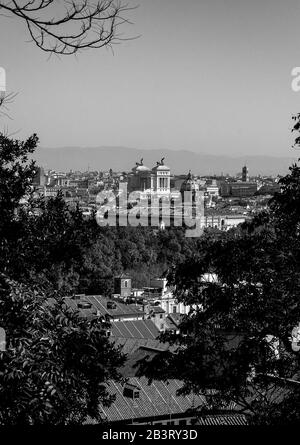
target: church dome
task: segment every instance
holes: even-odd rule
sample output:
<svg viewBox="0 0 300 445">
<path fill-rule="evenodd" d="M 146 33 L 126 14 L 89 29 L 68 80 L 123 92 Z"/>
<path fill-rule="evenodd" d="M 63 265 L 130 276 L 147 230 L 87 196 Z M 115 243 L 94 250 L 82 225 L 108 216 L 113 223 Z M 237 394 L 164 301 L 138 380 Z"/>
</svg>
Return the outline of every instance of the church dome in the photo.
<svg viewBox="0 0 300 445">
<path fill-rule="evenodd" d="M 183 182 L 180 190 L 181 192 L 188 191 L 195 191 L 199 190 L 199 186 L 194 179 L 193 174 L 192 176 L 191 172 L 190 170 L 186 178 Z"/>
</svg>

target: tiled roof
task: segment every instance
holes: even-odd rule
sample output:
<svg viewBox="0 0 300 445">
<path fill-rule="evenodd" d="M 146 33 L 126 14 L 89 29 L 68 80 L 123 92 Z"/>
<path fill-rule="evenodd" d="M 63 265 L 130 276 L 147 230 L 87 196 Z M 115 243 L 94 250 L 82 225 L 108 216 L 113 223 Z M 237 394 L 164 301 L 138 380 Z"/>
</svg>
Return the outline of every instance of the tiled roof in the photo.
<svg viewBox="0 0 300 445">
<path fill-rule="evenodd" d="M 149 350 L 150 349 L 155 350 L 159 350 L 164 351 L 169 349 L 169 343 L 162 343 L 158 341 L 160 340 L 154 339 L 142 338 L 138 339 L 128 338 L 117 338 L 111 337 L 111 339 L 115 344 L 116 347 L 121 346 L 123 354 L 132 354 L 136 352 L 140 348 Z"/>
<path fill-rule="evenodd" d="M 178 331 L 179 333 L 179 329 L 177 325 L 175 324 L 174 323 L 170 317 L 168 317 L 170 316 L 166 317 L 165 322 L 165 326 L 166 330 Z"/>
<path fill-rule="evenodd" d="M 121 273 L 120 275 L 113 277 L 116 279 L 121 279 L 119 278 L 124 279 L 131 279 L 131 276 L 125 273 Z"/>
<path fill-rule="evenodd" d="M 219 414 L 215 415 L 208 415 L 200 417 L 199 417 L 195 423 L 195 425 L 208 426 L 224 426 L 222 425 L 231 426 L 244 426 L 248 424 L 246 416 L 239 414 Z"/>
<path fill-rule="evenodd" d="M 168 316 L 168 317 L 175 326 L 178 327 L 182 320 L 184 316 L 183 314 L 177 313 L 170 313 Z"/>
<path fill-rule="evenodd" d="M 149 417 L 184 414 L 194 406 L 201 406 L 205 404 L 205 397 L 194 395 L 184 396 L 178 396 L 176 393 L 183 383 L 175 379 L 170 380 L 168 384 L 160 381 L 155 380 L 149 386 L 148 381 L 145 377 L 137 378 L 130 378 L 130 383 L 141 388 L 139 398 L 133 399 L 123 396 L 123 387 L 120 383 L 111 382 L 108 388 L 109 392 L 116 395 L 116 401 L 108 408 L 102 408 L 102 416 L 110 421 L 125 421 L 133 419 L 139 419 Z M 187 416 L 191 415 L 187 412 Z"/>
<path fill-rule="evenodd" d="M 118 338 L 123 338 L 144 339 L 155 339 L 159 336 L 159 331 L 155 325 L 151 320 L 135 320 L 133 321 L 129 321 L 111 322 L 111 328 L 112 336 Z"/>
<path fill-rule="evenodd" d="M 137 376 L 140 366 L 140 361 L 144 360 L 148 362 L 152 360 L 159 352 L 161 355 L 164 351 L 161 349 L 154 349 L 143 346 L 140 347 L 133 352 L 129 354 L 126 361 L 124 365 L 120 370 L 120 373 L 126 378 L 133 377 Z M 161 357 L 163 359 L 162 354 Z"/>
<path fill-rule="evenodd" d="M 150 312 L 151 310 L 154 313 L 164 313 L 166 312 L 162 307 L 158 306 L 151 306 Z"/>
<path fill-rule="evenodd" d="M 78 300 L 68 297 L 64 300 L 66 304 L 70 307 L 75 310 L 77 309 L 82 315 L 86 315 L 90 313 L 94 314 L 98 311 L 102 316 L 109 315 L 109 316 L 117 318 L 121 316 L 125 317 L 129 317 L 131 316 L 136 317 L 143 316 L 144 312 L 142 305 L 126 304 L 113 300 L 116 305 L 116 309 L 107 309 L 107 301 L 113 301 L 109 299 L 100 295 L 90 295 L 92 296 L 85 295 Z M 92 307 L 91 309 L 82 309 L 78 308 L 78 302 L 85 301 L 91 303 Z"/>
<path fill-rule="evenodd" d="M 87 301 L 86 297 L 79 300 L 74 300 L 71 298 L 65 298 L 64 301 L 69 308 L 75 311 L 79 311 L 80 315 L 84 317 L 90 318 L 95 316 L 95 311 L 93 308 L 93 307 L 84 309 L 78 308 L 78 302 L 81 301 Z"/>
<path fill-rule="evenodd" d="M 112 301 L 109 299 L 104 297 L 97 295 L 99 296 L 85 296 L 85 300 L 89 301 L 96 310 L 98 310 L 103 315 L 107 314 L 113 317 L 121 316 L 127 315 L 142 316 L 144 312 L 143 310 L 143 306 L 130 304 L 128 305 L 115 300 L 113 300 L 116 305 L 116 309 L 108 309 L 106 306 L 108 301 Z"/>
</svg>

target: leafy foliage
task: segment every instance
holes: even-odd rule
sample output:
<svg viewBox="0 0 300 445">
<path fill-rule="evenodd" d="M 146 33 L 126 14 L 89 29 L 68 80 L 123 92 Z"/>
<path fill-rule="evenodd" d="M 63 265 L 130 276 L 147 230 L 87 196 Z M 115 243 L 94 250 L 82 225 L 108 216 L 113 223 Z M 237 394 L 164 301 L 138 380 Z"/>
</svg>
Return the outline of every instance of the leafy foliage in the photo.
<svg viewBox="0 0 300 445">
<path fill-rule="evenodd" d="M 107 380 L 120 380 L 119 368 L 124 363 L 124 355 L 109 341 L 104 332 L 107 324 L 99 320 L 88 320 L 69 310 L 64 304 L 65 292 L 76 287 L 77 268 L 83 263 L 83 253 L 92 243 L 90 236 L 92 227 L 85 225 L 81 214 L 78 210 L 70 211 L 60 196 L 50 201 L 34 201 L 31 197 L 26 209 L 19 203 L 26 193 L 29 198 L 31 191 L 30 185 L 35 172 L 35 164 L 28 162 L 28 157 L 35 149 L 38 141 L 35 135 L 24 142 L 16 141 L 0 135 L 0 205 L 3 217 L 0 226 L 0 324 L 6 333 L 6 350 L 0 354 L 0 425 L 39 424 L 63 424 L 82 423 L 88 416 L 101 421 L 101 407 L 113 401 L 106 388 Z"/>
<path fill-rule="evenodd" d="M 158 356 L 152 363 L 141 368 L 149 377 L 174 376 L 182 378 L 184 382 L 181 392 L 186 393 L 197 391 L 211 397 L 211 408 L 216 408 L 234 401 L 238 407 L 248 413 L 256 424 L 274 424 L 299 421 L 299 385 L 291 388 L 291 379 L 298 377 L 300 355 L 292 349 L 291 338 L 293 328 L 299 324 L 300 318 L 299 294 L 300 290 L 300 273 L 299 269 L 300 255 L 299 220 L 300 196 L 300 168 L 293 164 L 288 175 L 281 180 L 282 191 L 272 198 L 268 211 L 260 214 L 252 220 L 215 238 L 203 237 L 198 255 L 174 268 L 169 275 L 169 282 L 175 286 L 177 299 L 193 306 L 191 312 L 182 319 L 180 335 L 164 334 L 162 339 L 178 346 L 176 355 L 169 353 L 160 364 Z M 204 282 L 201 278 L 205 272 L 213 272 L 218 280 Z"/>
<path fill-rule="evenodd" d="M 64 297 L 78 292 L 111 294 L 114 274 L 130 271 L 135 279 L 134 285 L 148 285 L 152 274 L 160 274 L 176 263 L 182 263 L 196 254 L 198 240 L 185 238 L 183 229 L 179 228 L 162 231 L 152 228 L 126 228 L 99 227 L 94 219 L 86 221 L 78 208 L 72 209 L 66 204 L 61 195 L 48 199 L 38 199 L 33 195 L 31 184 L 37 167 L 27 159 L 36 148 L 38 140 L 35 135 L 23 142 L 0 135 L 0 205 L 3 217 L 0 224 L 0 324 L 7 332 L 7 350 L 0 355 L 0 423 L 5 425 L 49 423 L 53 424 L 80 423 L 88 416 L 99 420 L 99 408 L 112 401 L 105 389 L 106 381 L 121 379 L 118 371 L 124 360 L 123 356 L 103 334 L 103 324 L 79 318 L 78 314 L 70 312 L 64 305 Z"/>
<path fill-rule="evenodd" d="M 103 326 L 101 322 L 87 321 L 66 307 L 62 301 L 54 297 L 49 305 L 49 294 L 45 294 L 37 288 L 30 288 L 1 276 L 0 291 L 0 323 L 7 333 L 7 350 L 1 353 L 0 362 L 0 425 L 27 424 L 49 424 L 82 423 L 88 415 L 100 421 L 99 403 L 105 406 L 113 401 L 106 388 L 105 383 L 108 379 L 120 379 L 117 368 L 123 364 L 124 358 L 119 351 L 116 351 L 103 333 Z"/>
</svg>

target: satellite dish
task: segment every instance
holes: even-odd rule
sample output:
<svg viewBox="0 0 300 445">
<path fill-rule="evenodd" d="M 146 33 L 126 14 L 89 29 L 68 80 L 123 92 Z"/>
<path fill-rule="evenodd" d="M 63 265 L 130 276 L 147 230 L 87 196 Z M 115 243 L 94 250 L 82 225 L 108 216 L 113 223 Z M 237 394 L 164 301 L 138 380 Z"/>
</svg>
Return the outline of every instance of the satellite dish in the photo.
<svg viewBox="0 0 300 445">
<path fill-rule="evenodd" d="M 6 334 L 4 329 L 2 328 L 0 328 L 0 351 L 5 351 L 6 349 Z"/>
<path fill-rule="evenodd" d="M 6 73 L 4 68 L 0 67 L 0 99 L 4 97 L 6 92 Z"/>
</svg>

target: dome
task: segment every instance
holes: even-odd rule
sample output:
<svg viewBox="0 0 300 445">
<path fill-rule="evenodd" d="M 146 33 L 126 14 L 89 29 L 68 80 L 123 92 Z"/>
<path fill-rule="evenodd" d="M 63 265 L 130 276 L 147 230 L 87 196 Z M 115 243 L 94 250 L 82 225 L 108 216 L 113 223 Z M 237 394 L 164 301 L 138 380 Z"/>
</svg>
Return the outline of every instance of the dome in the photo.
<svg viewBox="0 0 300 445">
<path fill-rule="evenodd" d="M 170 168 L 166 165 L 164 163 L 164 158 L 162 158 L 161 161 L 157 161 L 156 166 L 152 168 L 152 171 L 170 171 Z"/>
<path fill-rule="evenodd" d="M 134 168 L 133 167 L 132 172 L 137 173 L 145 172 L 149 172 L 151 170 L 143 164 L 143 158 L 139 161 L 141 162 L 136 162 L 136 164 Z"/>
<path fill-rule="evenodd" d="M 170 171 L 170 168 L 166 165 L 158 165 L 160 166 L 155 166 L 153 169 L 153 170 L 158 171 Z"/>
<path fill-rule="evenodd" d="M 136 167 L 136 172 L 149 172 L 150 170 L 147 166 L 143 165 L 139 165 L 141 166 Z"/>
<path fill-rule="evenodd" d="M 181 186 L 181 192 L 188 191 L 195 191 L 199 190 L 199 186 L 194 179 L 193 174 L 192 176 L 191 172 L 190 170 L 186 178 L 183 182 Z"/>
</svg>

